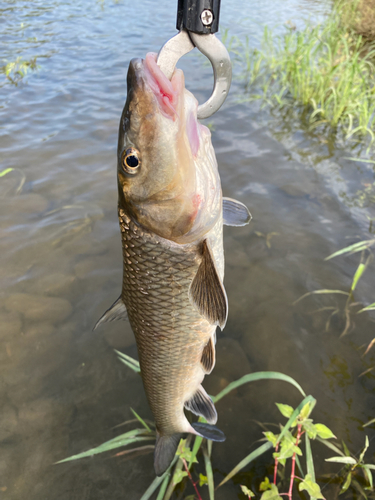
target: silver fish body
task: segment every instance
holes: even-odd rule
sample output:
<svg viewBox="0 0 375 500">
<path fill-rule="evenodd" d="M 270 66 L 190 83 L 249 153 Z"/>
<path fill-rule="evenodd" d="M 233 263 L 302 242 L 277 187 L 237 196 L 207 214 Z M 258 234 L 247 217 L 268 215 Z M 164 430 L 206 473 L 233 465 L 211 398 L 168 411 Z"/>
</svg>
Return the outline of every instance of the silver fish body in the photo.
<svg viewBox="0 0 375 500">
<path fill-rule="evenodd" d="M 131 60 L 128 73 L 128 96 L 120 122 L 118 149 L 118 184 L 119 198 L 118 209 L 123 251 L 123 283 L 121 296 L 96 324 L 128 316 L 136 339 L 144 388 L 154 417 L 157 431 L 154 464 L 156 473 L 160 475 L 167 469 L 174 456 L 180 438 L 183 433 L 191 433 L 222 442 L 226 438 L 215 426 L 217 415 L 214 404 L 201 385 L 205 375 L 211 372 L 215 363 L 216 326 L 224 327 L 228 311 L 226 294 L 224 288 L 223 222 L 230 225 L 245 225 L 251 217 L 246 207 L 239 202 L 222 197 L 218 168 L 209 130 L 197 121 L 197 100 L 184 88 L 184 79 L 182 71 L 177 69 L 169 82 L 156 65 L 156 55 L 148 54 L 145 60 Z M 184 408 L 206 419 L 208 424 L 190 423 L 185 414 Z"/>
</svg>

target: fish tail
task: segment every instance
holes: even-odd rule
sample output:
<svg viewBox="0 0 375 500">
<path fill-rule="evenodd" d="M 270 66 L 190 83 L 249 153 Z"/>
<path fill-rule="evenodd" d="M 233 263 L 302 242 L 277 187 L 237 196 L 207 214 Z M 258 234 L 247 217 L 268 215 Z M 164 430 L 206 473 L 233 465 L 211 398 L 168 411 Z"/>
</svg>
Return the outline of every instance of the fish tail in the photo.
<svg viewBox="0 0 375 500">
<path fill-rule="evenodd" d="M 223 442 L 226 438 L 224 433 L 218 428 L 216 426 L 201 422 L 195 422 L 191 424 L 192 429 L 191 432 L 195 434 L 210 440 L 218 442 Z"/>
<path fill-rule="evenodd" d="M 181 438 L 181 434 L 177 433 L 177 434 L 162 436 L 157 432 L 156 442 L 154 456 L 154 467 L 156 475 L 160 476 L 167 470 L 171 463 L 175 455 L 179 443 Z"/>
</svg>

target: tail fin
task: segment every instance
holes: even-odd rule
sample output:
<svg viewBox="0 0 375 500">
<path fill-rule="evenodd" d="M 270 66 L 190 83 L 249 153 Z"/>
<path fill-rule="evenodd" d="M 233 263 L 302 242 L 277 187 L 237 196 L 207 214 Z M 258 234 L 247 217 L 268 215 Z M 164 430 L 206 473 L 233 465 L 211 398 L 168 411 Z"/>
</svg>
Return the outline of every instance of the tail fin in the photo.
<svg viewBox="0 0 375 500">
<path fill-rule="evenodd" d="M 210 440 L 219 442 L 223 442 L 226 438 L 224 433 L 219 429 L 216 426 L 205 423 L 199 422 L 195 422 L 191 424 L 191 425 L 198 435 Z"/>
<path fill-rule="evenodd" d="M 154 456 L 154 467 L 156 475 L 160 476 L 167 470 L 173 459 L 177 450 L 178 445 L 181 438 L 181 434 L 175 434 L 167 436 L 162 436 L 157 432 L 156 442 Z"/>
</svg>

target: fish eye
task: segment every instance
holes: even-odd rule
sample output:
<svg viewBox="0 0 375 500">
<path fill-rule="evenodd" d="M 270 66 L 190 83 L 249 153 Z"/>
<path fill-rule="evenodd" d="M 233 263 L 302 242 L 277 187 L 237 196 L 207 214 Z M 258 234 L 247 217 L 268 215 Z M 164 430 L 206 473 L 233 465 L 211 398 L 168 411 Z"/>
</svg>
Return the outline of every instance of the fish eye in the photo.
<svg viewBox="0 0 375 500">
<path fill-rule="evenodd" d="M 141 164 L 140 155 L 138 151 L 134 148 L 129 148 L 122 153 L 121 164 L 122 167 L 125 172 L 132 175 L 136 174 Z"/>
</svg>

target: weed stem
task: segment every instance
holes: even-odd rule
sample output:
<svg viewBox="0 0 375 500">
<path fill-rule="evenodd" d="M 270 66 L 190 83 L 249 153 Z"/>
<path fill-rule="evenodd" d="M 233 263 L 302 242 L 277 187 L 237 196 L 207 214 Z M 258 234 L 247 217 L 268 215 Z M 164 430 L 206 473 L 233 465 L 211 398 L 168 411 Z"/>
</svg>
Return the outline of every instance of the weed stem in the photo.
<svg viewBox="0 0 375 500">
<path fill-rule="evenodd" d="M 276 486 L 277 476 L 278 460 L 276 456 L 275 460 L 274 473 L 274 483 Z M 277 443 L 275 449 L 276 454 L 278 452 L 279 444 L 280 443 Z"/>
<path fill-rule="evenodd" d="M 292 500 L 292 492 L 295 476 L 296 452 L 295 454 L 294 452 L 292 459 L 292 466 L 290 482 L 289 490 L 288 495 L 289 499 Z M 298 446 L 302 433 L 302 425 L 298 423 L 298 429 L 296 441 L 296 446 Z"/>
<path fill-rule="evenodd" d="M 197 483 L 194 482 L 190 472 L 186 461 L 185 458 L 182 458 L 182 459 L 186 473 L 187 472 L 189 479 L 191 482 L 194 488 L 198 498 L 198 500 L 202 500 L 202 498 L 196 485 Z"/>
</svg>

